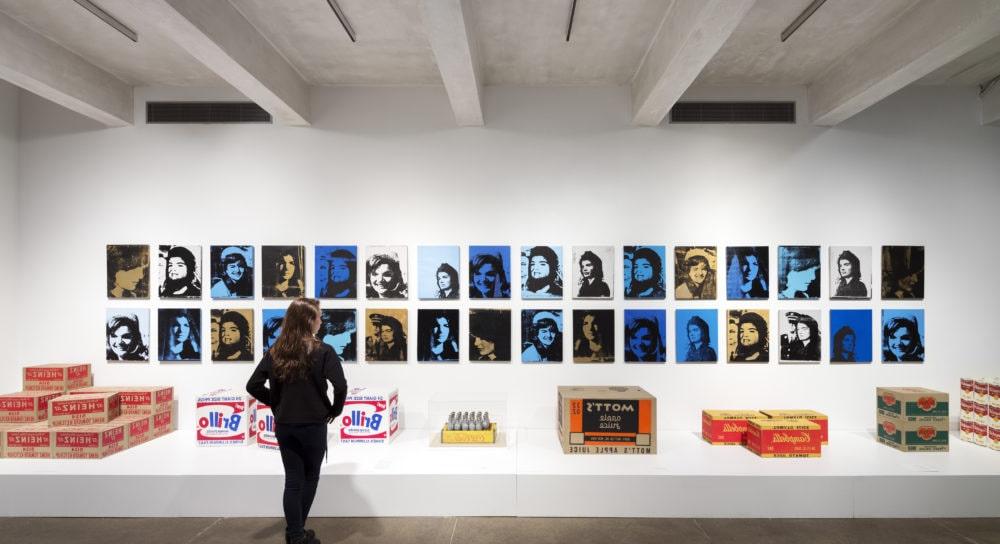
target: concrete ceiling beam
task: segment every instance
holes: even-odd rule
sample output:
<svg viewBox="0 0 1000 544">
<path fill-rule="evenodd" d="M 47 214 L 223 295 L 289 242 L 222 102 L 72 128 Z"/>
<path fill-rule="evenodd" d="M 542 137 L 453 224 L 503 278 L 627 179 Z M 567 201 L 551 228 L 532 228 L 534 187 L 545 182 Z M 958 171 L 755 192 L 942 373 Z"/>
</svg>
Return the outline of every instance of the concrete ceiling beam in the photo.
<svg viewBox="0 0 1000 544">
<path fill-rule="evenodd" d="M 674 0 L 652 42 L 631 83 L 632 110 L 632 121 L 634 125 L 658 126 L 677 101 L 692 84 L 704 68 L 720 49 L 753 5 L 756 0 Z"/>
<path fill-rule="evenodd" d="M 0 12 L 0 78 L 58 104 L 110 127 L 132 126 L 134 112 L 133 89 L 127 84 L 10 17 Z"/>
<path fill-rule="evenodd" d="M 482 84 L 481 73 L 475 38 L 472 34 L 472 22 L 468 6 L 463 6 L 462 0 L 421 0 L 421 11 L 427 35 L 458 125 L 463 126 L 484 126 L 482 107 Z"/>
<path fill-rule="evenodd" d="M 299 74 L 247 20 L 232 4 L 224 0 L 144 0 L 139 6 L 151 24 L 157 25 L 180 46 L 248 98 L 270 113 L 277 123 L 288 125 L 309 125 L 309 87 Z"/>
<path fill-rule="evenodd" d="M 984 93 L 980 95 L 981 107 L 981 125 L 1000 126 L 1000 80 L 998 80 Z"/>
<path fill-rule="evenodd" d="M 812 123 L 818 125 L 832 126 L 838 124 L 983 44 L 1000 34 L 1000 0 L 922 0 L 904 13 L 891 25 L 877 34 L 869 41 L 836 61 L 834 65 L 808 87 L 808 92 Z"/>
</svg>

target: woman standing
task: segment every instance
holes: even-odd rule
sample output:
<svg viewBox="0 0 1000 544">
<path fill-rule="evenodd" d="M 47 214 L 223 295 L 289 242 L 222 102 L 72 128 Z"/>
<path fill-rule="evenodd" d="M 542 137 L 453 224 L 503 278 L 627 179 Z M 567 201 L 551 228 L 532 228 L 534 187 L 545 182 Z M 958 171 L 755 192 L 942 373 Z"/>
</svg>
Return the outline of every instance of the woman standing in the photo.
<svg viewBox="0 0 1000 544">
<path fill-rule="evenodd" d="M 286 521 L 286 542 L 297 544 L 319 544 L 313 531 L 304 528 L 317 489 L 321 462 L 327 447 L 327 425 L 342 413 L 347 392 L 347 384 L 341 363 L 333 349 L 316 338 L 321 325 L 321 313 L 318 300 L 299 298 L 292 302 L 286 313 L 281 334 L 275 344 L 265 355 L 247 383 L 247 391 L 259 401 L 272 407 L 276 421 L 275 432 L 285 472 L 283 505 Z M 332 404 L 326 393 L 326 381 L 333 383 L 334 399 Z"/>
</svg>

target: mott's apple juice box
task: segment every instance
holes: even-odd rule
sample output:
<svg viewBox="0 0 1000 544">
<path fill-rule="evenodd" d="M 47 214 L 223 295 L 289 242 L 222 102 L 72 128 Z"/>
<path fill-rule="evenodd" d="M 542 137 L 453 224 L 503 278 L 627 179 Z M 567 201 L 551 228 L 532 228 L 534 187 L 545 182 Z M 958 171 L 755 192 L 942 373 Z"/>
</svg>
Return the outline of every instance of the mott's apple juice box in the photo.
<svg viewBox="0 0 1000 544">
<path fill-rule="evenodd" d="M 5 456 L 9 458 L 52 458 L 53 452 L 51 430 L 46 422 L 38 422 L 9 429 L 5 434 Z"/>
<path fill-rule="evenodd" d="M 399 435 L 399 422 L 398 389 L 383 390 L 359 387 L 349 390 L 344 409 L 339 422 L 339 435 L 341 443 L 387 443 Z"/>
<path fill-rule="evenodd" d="M 48 420 L 48 407 L 51 400 L 63 395 L 58 391 L 23 391 L 15 393 L 0 395 L 0 423 L 13 423 L 24 424 Z"/>
<path fill-rule="evenodd" d="M 69 426 L 88 425 L 109 423 L 120 415 L 120 399 L 118 394 L 109 392 L 75 395 L 69 394 L 60 396 L 49 401 L 49 426 Z"/>
<path fill-rule="evenodd" d="M 71 391 L 71 394 L 103 393 L 110 392 L 118 393 L 120 397 L 121 415 L 144 415 L 149 416 L 171 409 L 171 404 L 174 399 L 173 386 L 123 386 L 121 387 L 89 387 Z"/>
<path fill-rule="evenodd" d="M 638 386 L 607 387 L 603 386 L 560 386 L 558 390 L 560 442 L 564 453 L 601 454 L 656 454 L 656 403 L 654 397 Z"/>
<path fill-rule="evenodd" d="M 772 419 L 804 419 L 810 421 L 819 425 L 821 432 L 822 444 L 828 444 L 829 438 L 829 423 L 827 415 L 811 410 L 782 410 L 767 409 L 759 411 Z"/>
<path fill-rule="evenodd" d="M 124 423 L 117 422 L 108 424 L 96 425 L 56 427 L 51 430 L 53 445 L 53 457 L 59 459 L 100 459 L 124 450 L 127 446 L 126 427 Z"/>
<path fill-rule="evenodd" d="M 256 400 L 247 394 L 228 390 L 218 390 L 198 396 L 196 411 L 197 445 L 205 446 L 248 445 L 254 443 L 256 427 L 253 415 L 256 407 Z"/>
<path fill-rule="evenodd" d="M 23 368 L 23 387 L 25 391 L 57 391 L 65 393 L 71 390 L 87 387 L 93 385 L 93 376 L 91 372 L 91 364 L 48 364 L 27 366 Z"/>
<path fill-rule="evenodd" d="M 262 403 L 257 403 L 255 412 L 256 414 L 256 443 L 258 447 L 265 449 L 278 450 L 279 448 L 275 433 L 276 426 L 272 408 Z"/>
<path fill-rule="evenodd" d="M 817 457 L 821 456 L 822 434 L 822 428 L 816 423 L 807 419 L 748 419 L 747 448 L 761 457 L 771 458 L 782 457 Z"/>
<path fill-rule="evenodd" d="M 747 440 L 748 420 L 769 419 L 766 415 L 758 411 L 738 410 L 703 410 L 702 415 L 702 438 L 713 445 L 745 445 Z"/>
<path fill-rule="evenodd" d="M 877 407 L 878 413 L 908 421 L 922 421 L 933 422 L 940 418 L 947 419 L 949 412 L 948 393 L 923 388 L 911 387 L 878 387 L 877 392 Z"/>
<path fill-rule="evenodd" d="M 948 418 L 942 418 L 932 421 L 909 421 L 893 416 L 880 413 L 877 418 L 877 433 L 879 442 L 904 452 L 939 452 L 948 451 Z"/>
</svg>

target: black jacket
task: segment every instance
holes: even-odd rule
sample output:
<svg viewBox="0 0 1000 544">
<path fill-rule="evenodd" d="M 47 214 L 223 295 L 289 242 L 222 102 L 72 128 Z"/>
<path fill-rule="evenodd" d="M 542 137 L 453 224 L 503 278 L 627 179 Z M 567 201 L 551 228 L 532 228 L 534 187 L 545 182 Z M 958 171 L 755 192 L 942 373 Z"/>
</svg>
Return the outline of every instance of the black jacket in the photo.
<svg viewBox="0 0 1000 544">
<path fill-rule="evenodd" d="M 339 416 L 343 410 L 348 387 L 340 359 L 328 344 L 322 344 L 310 354 L 311 372 L 306 378 L 285 382 L 280 381 L 274 376 L 273 361 L 269 350 L 260 362 L 247 383 L 246 390 L 259 401 L 272 407 L 276 423 L 301 424 L 326 422 L 331 418 Z M 326 393 L 326 381 L 333 384 L 334 398 L 332 404 Z"/>
</svg>

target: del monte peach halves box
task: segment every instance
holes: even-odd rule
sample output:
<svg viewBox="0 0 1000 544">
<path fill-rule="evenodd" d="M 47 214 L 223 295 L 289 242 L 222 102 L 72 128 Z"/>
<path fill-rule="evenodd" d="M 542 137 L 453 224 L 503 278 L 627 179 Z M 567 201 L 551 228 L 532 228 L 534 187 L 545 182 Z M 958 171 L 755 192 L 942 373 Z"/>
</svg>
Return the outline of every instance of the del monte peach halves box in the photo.
<svg viewBox="0 0 1000 544">
<path fill-rule="evenodd" d="M 907 452 L 934 451 L 949 451 L 948 435 L 949 427 L 948 416 L 949 410 L 948 393 L 922 388 L 900 387 L 878 387 L 877 392 L 877 434 L 879 443 Z"/>
</svg>

